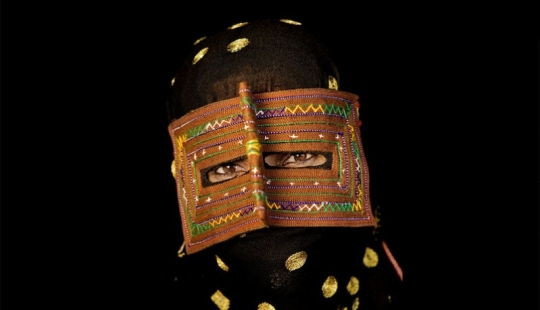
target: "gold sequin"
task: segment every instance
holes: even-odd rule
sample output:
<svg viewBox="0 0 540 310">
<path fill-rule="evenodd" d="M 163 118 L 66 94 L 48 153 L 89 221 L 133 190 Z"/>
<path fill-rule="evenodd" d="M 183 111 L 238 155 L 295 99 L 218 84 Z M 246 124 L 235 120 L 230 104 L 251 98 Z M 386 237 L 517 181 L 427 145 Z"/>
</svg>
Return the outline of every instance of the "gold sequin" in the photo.
<svg viewBox="0 0 540 310">
<path fill-rule="evenodd" d="M 347 285 L 347 291 L 351 294 L 349 295 L 353 295 L 357 293 L 359 289 L 359 281 L 356 277 L 352 276 L 351 277 L 349 282 Z"/>
<path fill-rule="evenodd" d="M 337 79 L 335 77 L 331 76 L 328 77 L 329 89 L 331 89 L 338 90 L 338 86 Z"/>
<path fill-rule="evenodd" d="M 171 172 L 174 178 L 176 178 L 176 171 L 175 166 L 175 162 L 173 159 L 171 166 Z"/>
<path fill-rule="evenodd" d="M 325 298 L 329 298 L 333 296 L 336 292 L 338 287 L 337 279 L 333 276 L 329 276 L 325 281 L 322 286 L 322 291 L 323 295 Z"/>
<path fill-rule="evenodd" d="M 275 310 L 275 307 L 268 303 L 264 302 L 260 304 L 259 303 L 257 310 Z"/>
<path fill-rule="evenodd" d="M 230 303 L 229 299 L 224 296 L 218 289 L 211 297 L 211 300 L 216 304 L 219 309 L 220 310 L 228 310 L 230 306 Z"/>
<path fill-rule="evenodd" d="M 193 44 L 194 45 L 196 45 L 207 38 L 206 37 L 205 35 L 204 37 L 202 37 L 196 40 Z"/>
<path fill-rule="evenodd" d="M 225 271 L 229 271 L 229 267 L 224 263 L 218 255 L 214 256 L 216 257 L 217 264 L 221 269 Z"/>
<path fill-rule="evenodd" d="M 305 251 L 301 251 L 294 254 L 293 254 L 286 260 L 285 265 L 288 270 L 291 271 L 301 268 L 305 263 L 307 258 L 307 254 Z"/>
<path fill-rule="evenodd" d="M 232 42 L 227 46 L 227 50 L 232 53 L 240 50 L 247 46 L 250 43 L 248 39 L 246 38 L 240 38 L 242 39 L 238 39 Z"/>
<path fill-rule="evenodd" d="M 226 29 L 229 29 L 230 30 L 238 28 L 244 26 L 248 24 L 248 22 L 241 22 L 243 23 L 238 23 L 231 26 Z"/>
<path fill-rule="evenodd" d="M 368 247 L 366 247 L 365 253 L 363 258 L 363 262 L 365 266 L 369 268 L 377 266 L 378 262 L 378 256 L 376 252 L 372 249 Z"/>
<path fill-rule="evenodd" d="M 193 60 L 193 65 L 195 64 L 202 59 L 207 52 L 208 51 L 208 47 L 205 47 L 196 54 Z"/>
<path fill-rule="evenodd" d="M 280 19 L 281 22 L 290 24 L 295 25 L 301 25 L 301 23 L 293 20 L 287 19 Z"/>
<path fill-rule="evenodd" d="M 357 310 L 359 308 L 360 302 L 359 298 L 358 297 L 354 299 L 352 305 L 351 309 L 353 310 Z"/>
</svg>

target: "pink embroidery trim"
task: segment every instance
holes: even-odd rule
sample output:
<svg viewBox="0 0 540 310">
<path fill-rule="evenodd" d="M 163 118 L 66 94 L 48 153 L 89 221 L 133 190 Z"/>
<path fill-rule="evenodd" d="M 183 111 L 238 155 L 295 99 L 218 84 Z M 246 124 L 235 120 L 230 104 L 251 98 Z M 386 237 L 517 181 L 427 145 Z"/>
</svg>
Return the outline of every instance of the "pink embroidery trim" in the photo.
<svg viewBox="0 0 540 310">
<path fill-rule="evenodd" d="M 387 256 L 391 262 L 397 273 L 401 281 L 403 281 L 403 273 L 401 268 L 394 257 L 393 256 L 384 240 L 382 243 L 383 249 L 384 249 Z"/>
</svg>

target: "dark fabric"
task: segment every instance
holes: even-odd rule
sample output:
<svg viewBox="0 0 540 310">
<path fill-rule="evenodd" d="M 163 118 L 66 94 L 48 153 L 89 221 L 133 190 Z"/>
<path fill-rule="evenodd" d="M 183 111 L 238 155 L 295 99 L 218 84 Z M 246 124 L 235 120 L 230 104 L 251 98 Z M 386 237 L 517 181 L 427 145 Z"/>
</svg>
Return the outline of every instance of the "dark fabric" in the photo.
<svg viewBox="0 0 540 310">
<path fill-rule="evenodd" d="M 209 103 L 236 97 L 238 93 L 238 85 L 242 80 L 249 81 L 252 93 L 257 93 L 300 88 L 328 88 L 328 75 L 332 75 L 339 81 L 338 72 L 327 51 L 302 25 L 294 25 L 282 22 L 276 19 L 251 21 L 246 25 L 232 30 L 226 29 L 208 37 L 197 44 L 176 75 L 169 106 L 170 120 L 178 118 L 191 110 Z M 241 38 L 246 38 L 250 41 L 249 46 L 237 53 L 231 53 L 227 51 L 228 43 Z M 208 47 L 208 51 L 204 57 L 193 66 L 192 62 L 194 57 L 202 49 Z"/>
<path fill-rule="evenodd" d="M 177 285 L 178 298 L 189 298 L 196 309 L 218 309 L 209 297 L 219 289 L 230 301 L 230 309 L 257 309 L 258 305 L 264 302 L 271 304 L 276 310 L 283 309 L 353 309 L 353 302 L 357 297 L 360 305 L 358 309 L 396 309 L 399 304 L 401 283 L 396 273 L 381 247 L 381 243 L 374 238 L 372 230 L 351 228 L 272 228 L 247 234 L 244 238 L 233 239 L 198 253 L 178 258 Z M 291 272 L 286 269 L 284 263 L 288 256 L 299 251 L 306 251 L 307 259 L 303 267 Z M 334 276 L 339 284 L 335 294 L 329 298 L 325 298 L 322 293 L 322 286 L 327 276 Z M 366 246 L 378 253 L 379 261 L 377 266 L 369 268 L 362 264 Z M 352 276 L 359 279 L 359 291 L 352 295 L 346 288 Z M 220 269 L 216 263 L 216 254 L 229 268 L 228 272 Z"/>
<path fill-rule="evenodd" d="M 278 310 L 293 309 L 396 309 L 400 299 L 401 280 L 382 248 L 383 235 L 381 230 L 372 227 L 356 228 L 335 227 L 331 228 L 285 228 L 271 227 L 250 232 L 240 237 L 236 237 L 196 253 L 179 257 L 177 266 L 174 298 L 178 301 L 179 308 L 184 306 L 196 309 L 274 309 Z M 339 74 L 325 48 L 302 26 L 284 23 L 278 20 L 249 21 L 248 25 L 239 28 L 218 32 L 195 45 L 193 51 L 176 74 L 168 104 L 169 120 L 173 121 L 192 110 L 210 103 L 236 97 L 239 81 L 248 81 L 253 93 L 302 88 L 329 88 L 329 76 L 333 76 L 339 84 Z M 299 269 L 289 270 L 286 266 L 286 260 L 299 251 L 306 254 L 305 263 Z M 232 53 L 227 51 L 228 43 L 241 38 L 247 38 L 251 43 L 239 52 Z M 323 295 L 324 282 L 330 277 L 334 278 L 338 289 L 327 297 Z M 374 266 L 368 266 L 363 262 L 367 248 L 377 253 L 378 261 Z M 218 291 L 228 299 L 229 306 L 221 308 L 211 298 Z M 356 291 L 350 291 L 346 288 L 353 278 L 358 280 L 360 288 Z M 209 51 L 194 65 L 192 60 L 200 50 L 207 47 Z M 219 267 L 218 258 L 227 266 L 226 270 Z"/>
</svg>

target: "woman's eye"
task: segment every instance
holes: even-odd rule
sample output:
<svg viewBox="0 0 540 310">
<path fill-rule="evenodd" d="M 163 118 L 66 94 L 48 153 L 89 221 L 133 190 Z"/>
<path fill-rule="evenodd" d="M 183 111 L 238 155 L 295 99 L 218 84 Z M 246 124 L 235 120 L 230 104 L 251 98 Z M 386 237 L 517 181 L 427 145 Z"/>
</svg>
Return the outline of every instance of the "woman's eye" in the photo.
<svg viewBox="0 0 540 310">
<path fill-rule="evenodd" d="M 304 161 L 308 160 L 314 156 L 313 154 L 309 153 L 294 153 L 285 157 L 284 161 L 283 161 L 282 165 L 293 163 L 306 162 Z"/>
<path fill-rule="evenodd" d="M 272 154 L 265 156 L 264 160 L 267 165 L 271 167 L 282 168 L 296 168 L 315 167 L 320 166 L 327 162 L 327 158 L 322 154 L 318 154 L 306 152 L 299 152 L 295 153 L 278 153 Z"/>
<path fill-rule="evenodd" d="M 238 161 L 221 164 L 211 169 L 207 174 L 208 182 L 215 183 L 235 178 L 241 175 L 243 175 L 249 172 L 249 165 L 246 158 Z"/>
<path fill-rule="evenodd" d="M 227 174 L 234 173 L 237 171 L 237 167 L 239 166 L 232 164 L 225 164 L 227 165 L 219 166 L 215 171 L 215 173 L 220 174 Z"/>
</svg>

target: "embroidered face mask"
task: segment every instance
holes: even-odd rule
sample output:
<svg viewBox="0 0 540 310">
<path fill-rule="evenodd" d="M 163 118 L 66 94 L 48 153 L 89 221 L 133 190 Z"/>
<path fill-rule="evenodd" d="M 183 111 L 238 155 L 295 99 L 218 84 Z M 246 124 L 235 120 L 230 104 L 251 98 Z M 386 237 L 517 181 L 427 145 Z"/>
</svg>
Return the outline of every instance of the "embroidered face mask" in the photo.
<svg viewBox="0 0 540 310">
<path fill-rule="evenodd" d="M 192 111 L 168 125 L 174 147 L 174 158 L 173 169 L 176 182 L 186 253 L 191 254 L 244 233 L 271 226 L 290 227 L 352 227 L 375 226 L 376 222 L 371 210 L 369 194 L 369 175 L 360 136 L 358 111 L 359 107 L 358 96 L 347 92 L 320 88 L 298 89 L 251 94 L 247 83 L 240 83 L 239 97 L 212 103 Z"/>
</svg>

